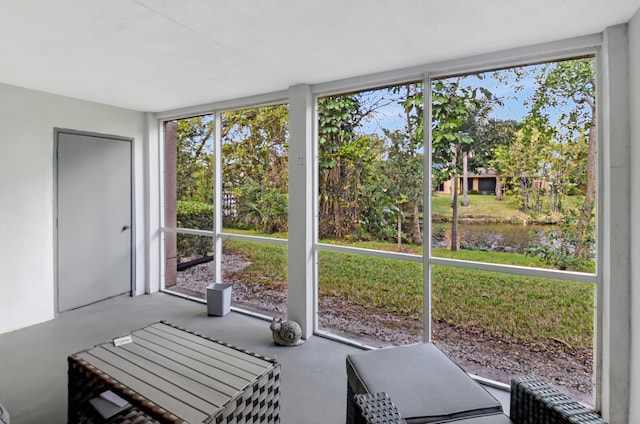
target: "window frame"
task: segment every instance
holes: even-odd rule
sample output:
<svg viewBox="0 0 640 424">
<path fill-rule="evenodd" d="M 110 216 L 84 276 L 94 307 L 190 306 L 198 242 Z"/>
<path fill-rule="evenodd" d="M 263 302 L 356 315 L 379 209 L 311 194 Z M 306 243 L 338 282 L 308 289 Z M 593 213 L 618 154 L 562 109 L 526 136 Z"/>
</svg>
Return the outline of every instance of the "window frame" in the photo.
<svg viewBox="0 0 640 424">
<path fill-rule="evenodd" d="M 607 125 L 601 112 L 596 116 L 598 131 L 598 156 L 595 212 L 596 216 L 596 269 L 594 273 L 581 272 L 488 263 L 444 258 L 433 256 L 431 245 L 423 247 L 423 256 L 381 251 L 320 243 L 318 237 L 318 194 L 318 99 L 322 97 L 341 95 L 420 80 L 425 88 L 424 97 L 424 125 L 430 129 L 424 132 L 424 151 L 432 152 L 432 114 L 431 84 L 433 80 L 455 76 L 591 56 L 595 57 L 597 70 L 597 97 L 600 98 L 602 63 L 604 59 L 601 49 L 602 36 L 598 34 L 578 38 L 457 60 L 446 61 L 429 65 L 311 86 L 314 112 L 313 142 L 314 162 L 314 194 L 313 205 L 314 227 L 313 250 L 315 267 L 313 271 L 314 279 L 313 329 L 315 334 L 362 347 L 368 347 L 356 342 L 320 330 L 318 322 L 318 252 L 323 251 L 332 251 L 416 262 L 423 261 L 423 304 L 424 342 L 431 342 L 432 265 L 470 269 L 591 284 L 595 284 L 594 325 L 594 397 L 596 411 L 601 409 L 602 386 L 602 323 L 603 251 L 604 238 L 602 233 L 604 209 L 602 197 L 604 169 L 602 128 Z M 431 154 L 424 154 L 423 215 L 431 217 L 432 167 Z M 424 221 L 423 240 L 430 240 L 432 232 L 431 219 Z M 507 390 L 509 386 L 482 378 L 484 382 Z"/>
<path fill-rule="evenodd" d="M 158 140 L 158 145 L 149 145 L 150 162 L 144 166 L 153 182 L 149 187 L 147 216 L 150 221 L 148 261 L 150 280 L 145 285 L 150 293 L 164 285 L 164 233 L 173 230 L 164 226 L 164 138 L 162 121 L 189 117 L 234 108 L 254 107 L 276 103 L 296 101 L 296 105 L 305 104 L 305 111 L 296 111 L 295 126 L 309 153 L 305 153 L 305 168 L 312 168 L 317 122 L 313 100 L 319 96 L 378 87 L 409 80 L 422 79 L 426 81 L 443 76 L 551 61 L 595 53 L 597 64 L 597 91 L 601 113 L 597 115 L 598 139 L 597 233 L 595 347 L 594 364 L 596 409 L 611 421 L 628 419 L 631 359 L 630 355 L 631 315 L 628 293 L 631 287 L 631 237 L 628 230 L 631 218 L 629 207 L 630 168 L 628 152 L 630 144 L 628 74 L 628 40 L 625 23 L 590 35 L 455 59 L 317 84 L 300 84 L 284 90 L 250 97 L 148 114 L 149 140 Z M 296 316 L 308 321 L 317 316 L 316 296 L 307 296 L 289 301 L 288 310 L 297 309 Z M 423 256 L 425 277 L 425 324 L 430 321 L 430 265 L 439 264 L 440 258 L 433 258 L 430 253 Z M 306 274 L 304 283 L 315 289 L 317 278 L 313 269 Z M 305 219 L 313 223 L 313 207 L 304 207 Z M 304 239 L 315 249 L 316 236 Z M 430 105 L 430 89 L 425 94 L 425 104 Z M 302 240 L 294 240 L 294 248 L 302 248 Z M 425 202 L 424 213 L 430 215 L 430 204 Z M 317 179 L 317 171 L 311 170 L 312 180 Z M 312 259 L 304 267 L 314 268 Z M 314 193 L 317 193 L 317 181 L 313 181 Z M 613 184 L 615 178 L 622 178 L 621 183 Z M 424 229 L 431 231 L 429 219 Z M 430 331 L 425 325 L 425 341 Z M 315 198 L 309 205 L 318 204 Z M 425 185 L 431 186 L 425 177 Z M 308 253 L 306 244 L 303 250 Z"/>
<path fill-rule="evenodd" d="M 160 231 L 161 235 L 160 252 L 160 278 L 159 291 L 203 303 L 207 301 L 206 300 L 170 290 L 165 287 L 166 269 L 165 234 L 169 233 L 193 235 L 210 237 L 212 241 L 214 254 L 215 279 L 212 283 L 219 284 L 223 283 L 222 253 L 223 253 L 223 240 L 236 240 L 288 246 L 288 239 L 275 238 L 229 233 L 223 231 L 222 220 L 222 138 L 221 117 L 224 113 L 236 111 L 288 104 L 288 97 L 284 97 L 282 92 L 266 96 L 258 96 L 195 107 L 169 113 L 156 115 L 161 127 L 161 146 L 165 146 L 164 141 L 165 137 L 164 130 L 166 122 L 204 115 L 212 115 L 214 119 L 214 188 L 214 217 L 213 228 L 209 230 L 175 227 L 166 227 L 165 222 L 165 181 L 166 171 L 163 165 L 160 166 L 161 177 L 160 182 L 161 205 L 160 210 Z M 232 310 L 240 311 L 247 314 L 266 318 L 261 314 L 240 308 L 232 307 Z M 164 147 L 160 151 L 160 164 L 164 164 Z"/>
</svg>

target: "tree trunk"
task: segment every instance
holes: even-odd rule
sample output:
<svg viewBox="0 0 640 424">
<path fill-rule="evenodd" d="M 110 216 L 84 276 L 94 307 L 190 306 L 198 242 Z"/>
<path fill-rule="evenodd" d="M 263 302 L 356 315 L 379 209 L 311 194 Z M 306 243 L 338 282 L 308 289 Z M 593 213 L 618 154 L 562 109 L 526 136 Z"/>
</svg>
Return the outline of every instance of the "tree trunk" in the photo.
<svg viewBox="0 0 640 424">
<path fill-rule="evenodd" d="M 398 209 L 397 216 L 397 238 L 398 250 L 400 250 L 402 245 L 402 218 L 401 213 L 402 213 L 400 209 Z"/>
<path fill-rule="evenodd" d="M 341 188 L 342 186 L 341 182 L 342 180 L 340 163 L 338 162 L 334 168 L 330 171 L 335 173 L 334 177 L 337 178 L 334 183 L 332 188 L 333 190 L 332 208 L 333 220 L 335 228 L 335 236 L 338 238 L 342 238 L 344 234 L 343 235 L 343 230 L 344 212 L 341 204 L 342 194 Z"/>
<path fill-rule="evenodd" d="M 501 179 L 500 172 L 496 170 L 496 187 L 495 189 L 496 201 L 502 201 L 502 183 Z"/>
<path fill-rule="evenodd" d="M 468 153 L 464 151 L 463 156 L 463 185 L 462 190 L 463 196 L 461 205 L 464 207 L 468 207 L 469 204 L 468 199 Z"/>
<path fill-rule="evenodd" d="M 450 190 L 451 202 L 455 201 L 454 200 L 454 196 L 456 195 L 456 189 L 457 185 L 456 176 L 453 176 L 450 181 Z"/>
<path fill-rule="evenodd" d="M 420 224 L 419 209 L 418 202 L 413 202 L 413 240 L 414 244 L 418 245 L 422 245 L 423 241 L 422 236 L 422 232 Z"/>
<path fill-rule="evenodd" d="M 452 214 L 451 237 L 450 241 L 451 245 L 451 251 L 458 251 L 458 239 L 457 241 L 458 234 L 458 179 L 455 175 L 453 185 L 453 197 L 451 206 L 452 208 Z"/>
<path fill-rule="evenodd" d="M 522 200 L 522 205 L 521 207 L 523 212 L 525 212 L 529 211 L 529 198 L 528 193 L 529 195 L 528 186 L 527 188 L 528 184 L 526 177 L 519 177 L 519 182 Z"/>
</svg>

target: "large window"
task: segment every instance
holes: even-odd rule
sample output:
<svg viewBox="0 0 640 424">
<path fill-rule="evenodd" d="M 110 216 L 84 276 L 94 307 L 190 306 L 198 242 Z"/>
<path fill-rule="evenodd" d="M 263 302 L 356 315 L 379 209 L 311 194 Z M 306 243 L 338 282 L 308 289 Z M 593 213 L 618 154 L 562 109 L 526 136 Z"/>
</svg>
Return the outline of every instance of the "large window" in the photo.
<svg viewBox="0 0 640 424">
<path fill-rule="evenodd" d="M 222 231 L 224 235 L 222 270 L 233 268 L 229 278 L 234 282 L 234 293 L 233 305 L 269 316 L 285 317 L 287 312 L 287 262 L 288 200 L 288 109 L 286 105 L 269 106 L 221 113 L 222 181 L 223 204 L 229 208 L 222 215 Z"/>
<path fill-rule="evenodd" d="M 261 314 L 301 320 L 305 331 L 313 327 L 318 333 L 375 348 L 434 341 L 469 373 L 505 384 L 515 375 L 535 374 L 588 404 L 594 400 L 595 301 L 599 276 L 597 247 L 605 238 L 595 223 L 604 221 L 597 207 L 599 181 L 596 130 L 595 57 L 582 54 L 579 58 L 474 73 L 400 76 L 391 83 L 360 90 L 348 82 L 290 90 L 296 114 L 290 128 L 296 139 L 289 140 L 289 106 L 280 104 L 238 109 L 221 108 L 213 114 L 165 122 L 165 289 L 202 300 L 206 286 L 214 282 L 233 283 L 233 306 Z M 295 198 L 289 197 L 289 170 L 295 174 Z M 296 166 L 289 167 L 290 141 L 295 148 Z M 295 213 L 291 218 L 293 246 L 289 242 L 290 204 Z M 289 267 L 289 255 L 299 258 Z"/>
<path fill-rule="evenodd" d="M 432 80 L 432 184 L 435 188 L 431 200 L 432 240 L 432 278 L 432 338 L 469 372 L 506 384 L 516 375 L 536 374 L 586 403 L 593 403 L 593 363 L 595 318 L 596 166 L 595 58 L 589 57 Z"/>
<path fill-rule="evenodd" d="M 214 212 L 214 180 L 215 120 L 213 115 L 204 115 L 195 117 L 165 122 L 165 227 L 174 229 L 165 233 L 165 288 L 189 296 L 204 298 L 206 291 L 206 286 L 213 283 L 213 257 L 214 251 L 213 234 Z"/>
<path fill-rule="evenodd" d="M 468 372 L 506 385 L 514 375 L 536 374 L 586 403 L 593 403 L 593 362 L 595 317 L 596 201 L 597 171 L 595 116 L 595 58 L 581 58 L 492 71 L 431 79 L 431 118 L 425 126 L 423 83 L 411 82 L 378 89 L 320 97 L 317 102 L 318 139 L 318 224 L 318 327 L 320 332 L 374 347 L 417 343 L 423 341 L 425 289 L 430 286 L 430 337 Z M 423 181 L 430 181 L 429 192 L 423 193 Z M 431 269 L 423 270 L 423 254 Z M 424 164 L 432 164 L 427 176 Z"/>
<path fill-rule="evenodd" d="M 422 257 L 423 231 L 423 165 L 424 161 L 423 122 L 423 86 L 421 82 L 409 82 L 373 90 L 323 97 L 318 100 L 318 251 L 318 319 L 320 331 L 371 346 L 389 346 L 415 343 L 423 340 L 423 274 Z"/>
<path fill-rule="evenodd" d="M 165 290 L 199 299 L 205 299 L 207 286 L 216 282 L 232 284 L 232 306 L 271 316 L 286 317 L 288 178 L 287 129 L 288 111 L 286 104 L 249 109 L 219 112 L 218 130 L 214 114 L 165 122 Z M 221 276 L 216 276 L 216 254 L 220 255 Z M 220 163 L 220 171 L 216 172 L 216 163 Z"/>
</svg>

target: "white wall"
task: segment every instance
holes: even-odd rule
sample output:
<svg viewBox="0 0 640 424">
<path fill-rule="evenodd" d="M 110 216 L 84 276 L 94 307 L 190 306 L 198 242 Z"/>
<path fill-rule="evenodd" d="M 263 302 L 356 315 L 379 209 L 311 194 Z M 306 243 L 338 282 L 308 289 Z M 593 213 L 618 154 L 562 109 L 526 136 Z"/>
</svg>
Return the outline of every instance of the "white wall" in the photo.
<svg viewBox="0 0 640 424">
<path fill-rule="evenodd" d="M 108 134 L 134 138 L 136 216 L 137 258 L 136 269 L 137 293 L 143 293 L 145 284 L 144 263 L 144 195 L 143 141 L 149 138 L 145 133 L 145 117 L 143 113 L 130 111 L 0 84 L 0 334 L 54 318 L 55 314 L 54 294 L 53 199 L 53 165 L 54 127 Z"/>
<path fill-rule="evenodd" d="M 631 185 L 632 189 L 631 202 L 632 219 L 631 224 L 631 350 L 630 391 L 630 414 L 629 423 L 640 423 L 640 361 L 640 215 L 640 156 L 640 10 L 638 10 L 629 24 L 630 77 L 631 155 Z"/>
</svg>

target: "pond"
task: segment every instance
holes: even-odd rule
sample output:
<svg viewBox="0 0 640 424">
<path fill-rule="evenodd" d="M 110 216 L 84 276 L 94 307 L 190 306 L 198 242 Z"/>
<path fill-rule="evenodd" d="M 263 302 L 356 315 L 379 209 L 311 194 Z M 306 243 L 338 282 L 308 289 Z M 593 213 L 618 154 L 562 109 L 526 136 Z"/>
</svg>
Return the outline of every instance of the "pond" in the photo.
<svg viewBox="0 0 640 424">
<path fill-rule="evenodd" d="M 497 252 L 525 253 L 529 243 L 540 239 L 539 233 L 549 228 L 549 226 L 499 223 L 462 223 L 458 224 L 458 245 L 460 249 L 479 250 Z M 432 223 L 432 246 L 439 248 L 450 248 L 451 223 Z"/>
</svg>

